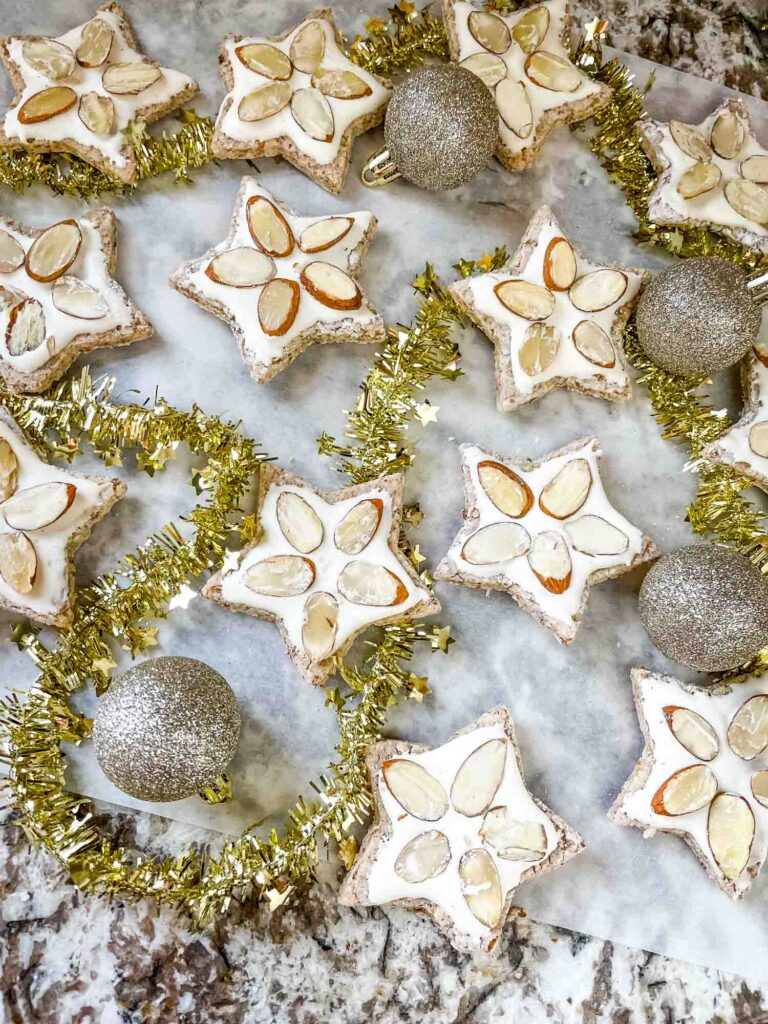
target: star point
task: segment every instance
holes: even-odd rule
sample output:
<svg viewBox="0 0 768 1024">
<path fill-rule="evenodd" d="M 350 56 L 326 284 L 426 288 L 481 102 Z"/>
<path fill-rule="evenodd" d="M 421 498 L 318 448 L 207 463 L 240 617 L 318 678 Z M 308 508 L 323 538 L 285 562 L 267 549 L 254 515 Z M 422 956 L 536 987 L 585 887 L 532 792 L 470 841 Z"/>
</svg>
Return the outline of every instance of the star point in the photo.
<svg viewBox="0 0 768 1024">
<path fill-rule="evenodd" d="M 768 493 L 768 316 L 764 316 L 764 325 L 761 337 L 749 354 L 744 369 L 744 393 L 745 403 L 740 418 L 715 441 L 706 446 L 701 453 L 703 462 L 728 466 Z"/>
</svg>

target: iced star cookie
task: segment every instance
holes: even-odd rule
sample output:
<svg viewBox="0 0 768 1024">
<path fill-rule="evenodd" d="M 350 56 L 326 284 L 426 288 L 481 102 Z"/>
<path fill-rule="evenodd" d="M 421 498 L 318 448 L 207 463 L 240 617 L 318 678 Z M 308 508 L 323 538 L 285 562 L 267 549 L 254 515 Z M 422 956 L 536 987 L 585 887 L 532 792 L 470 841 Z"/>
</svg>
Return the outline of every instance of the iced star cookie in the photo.
<svg viewBox="0 0 768 1024">
<path fill-rule="evenodd" d="M 547 136 L 554 126 L 584 120 L 608 104 L 612 89 L 587 77 L 571 62 L 569 46 L 570 20 L 567 0 L 551 0 L 504 15 L 467 0 L 443 0 L 443 9 L 452 60 L 476 74 L 493 93 L 499 115 L 499 142 L 496 154 L 501 163 L 511 171 L 533 165 Z"/>
<path fill-rule="evenodd" d="M 420 581 L 398 544 L 402 516 L 403 480 L 395 475 L 332 492 L 320 490 L 269 463 L 260 470 L 259 503 L 260 538 L 243 551 L 235 567 L 216 573 L 203 588 L 202 595 L 230 609 L 277 622 L 293 662 L 308 682 L 322 686 L 337 660 L 344 655 L 358 635 L 373 625 L 439 612 L 440 605 Z"/>
<path fill-rule="evenodd" d="M 527 790 L 523 775 L 522 763 L 510 711 L 499 706 L 436 748 L 391 739 L 373 744 L 367 759 L 374 799 L 374 823 L 364 839 L 359 855 L 340 889 L 340 903 L 352 906 L 392 905 L 426 913 L 445 931 L 454 947 L 461 952 L 491 951 L 498 941 L 518 886 L 530 878 L 560 866 L 585 847 L 581 837 Z"/>
<path fill-rule="evenodd" d="M 171 286 L 229 324 L 251 375 L 257 383 L 266 383 L 313 343 L 375 343 L 384 341 L 386 332 L 383 319 L 368 302 L 357 281 L 362 261 L 376 225 L 376 217 L 367 211 L 338 215 L 303 217 L 293 213 L 251 177 L 243 177 L 237 197 L 229 236 L 200 258 L 182 264 L 169 278 Z"/>
<path fill-rule="evenodd" d="M 501 412 L 511 411 L 560 387 L 609 400 L 630 398 L 631 386 L 623 354 L 622 331 L 649 275 L 647 271 L 612 264 L 600 265 L 589 261 L 562 233 L 551 211 L 543 205 L 533 216 L 515 254 L 502 269 L 457 281 L 448 289 L 462 311 L 494 343 L 497 392 L 497 406 Z"/>
<path fill-rule="evenodd" d="M 320 9 L 280 37 L 227 35 L 220 50 L 221 69 L 228 92 L 219 111 L 212 146 L 214 157 L 228 159 L 282 156 L 331 193 L 339 193 L 345 181 L 354 137 L 381 123 L 392 91 L 378 79 L 349 60 L 341 47 L 341 36 L 336 30 L 331 9 Z"/>
<path fill-rule="evenodd" d="M 73 553 L 87 538 L 94 524 L 103 518 L 127 490 L 119 479 L 75 474 L 43 462 L 27 442 L 14 420 L 0 406 L 0 607 L 25 615 L 37 622 L 65 628 L 72 621 L 75 584 Z"/>
<path fill-rule="evenodd" d="M 199 87 L 184 73 L 158 65 L 139 51 L 129 22 L 120 6 L 115 2 L 98 7 L 92 19 L 56 38 L 37 35 L 1 37 L 0 55 L 17 93 L 0 126 L 0 146 L 40 152 L 72 153 L 128 185 L 136 180 L 137 166 L 134 151 L 123 132 L 130 122 L 153 123 L 191 98 Z"/>
<path fill-rule="evenodd" d="M 0 375 L 14 392 L 39 392 L 61 377 L 79 354 L 103 347 L 116 347 L 152 336 L 153 327 L 113 278 L 117 260 L 116 217 L 107 208 L 92 212 L 79 219 L 66 219 L 44 228 L 31 228 L 0 216 Z"/>
<path fill-rule="evenodd" d="M 565 644 L 572 643 L 587 607 L 589 586 L 615 577 L 659 555 L 655 545 L 610 505 L 599 475 L 600 444 L 596 437 L 581 439 L 538 460 L 511 461 L 474 445 L 460 445 L 466 505 L 463 515 L 465 523 L 434 574 L 436 579 L 482 589 L 504 591 Z"/>
<path fill-rule="evenodd" d="M 667 123 L 644 118 L 637 125 L 643 147 L 659 177 L 649 203 L 649 218 L 658 224 L 699 226 L 708 228 L 762 252 L 768 252 L 768 151 L 760 145 L 755 135 L 749 111 L 741 100 L 728 98 L 697 126 L 673 120 Z"/>
<path fill-rule="evenodd" d="M 608 814 L 616 823 L 643 828 L 645 838 L 664 831 L 684 839 L 721 890 L 735 900 L 743 898 L 762 867 L 768 846 L 768 675 L 753 676 L 730 687 L 698 688 L 642 668 L 632 670 L 632 683 L 639 721 L 645 740 L 645 748 L 633 772 Z"/>
</svg>

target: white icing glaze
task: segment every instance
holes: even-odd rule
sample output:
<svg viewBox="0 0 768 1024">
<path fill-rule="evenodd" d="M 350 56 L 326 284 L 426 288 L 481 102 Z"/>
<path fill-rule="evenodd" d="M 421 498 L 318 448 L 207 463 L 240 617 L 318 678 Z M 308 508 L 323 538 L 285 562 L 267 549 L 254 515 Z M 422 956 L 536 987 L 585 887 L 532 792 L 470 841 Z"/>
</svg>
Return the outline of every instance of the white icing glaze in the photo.
<svg viewBox="0 0 768 1024">
<path fill-rule="evenodd" d="M 123 132 L 130 121 L 140 119 L 140 111 L 156 104 L 166 105 L 177 95 L 195 83 L 190 77 L 170 68 L 162 67 L 162 78 L 135 96 L 120 96 L 109 93 L 102 84 L 102 75 L 108 63 L 144 61 L 142 54 L 130 46 L 122 33 L 118 16 L 113 11 L 99 11 L 94 17 L 107 22 L 113 30 L 114 36 L 108 62 L 96 68 L 85 68 L 78 64 L 69 78 L 53 82 L 30 66 L 22 56 L 23 38 L 13 37 L 8 41 L 8 52 L 24 77 L 24 87 L 18 102 L 5 115 L 3 126 L 7 137 L 25 142 L 40 140 L 55 142 L 71 138 L 81 145 L 96 148 L 107 160 L 123 168 L 129 160 L 122 149 L 125 143 Z M 87 129 L 78 116 L 78 104 L 56 117 L 35 124 L 22 124 L 17 117 L 20 106 L 32 95 L 55 84 L 71 87 L 79 97 L 88 92 L 95 92 L 112 100 L 115 110 L 115 130 L 110 136 L 98 135 Z M 74 52 L 80 43 L 84 23 L 56 38 Z"/>
<path fill-rule="evenodd" d="M 707 833 L 708 805 L 688 814 L 672 816 L 658 815 L 652 810 L 651 801 L 660 786 L 676 771 L 700 762 L 679 743 L 666 721 L 663 709 L 667 705 L 688 708 L 701 715 L 715 729 L 721 749 L 713 760 L 706 763 L 717 779 L 718 791 L 739 794 L 747 800 L 755 816 L 756 832 L 748 865 L 734 883 L 740 892 L 747 890 L 768 853 L 768 811 L 751 796 L 750 780 L 755 773 L 768 767 L 768 753 L 764 752 L 751 761 L 744 761 L 732 751 L 727 742 L 727 729 L 736 711 L 752 696 L 768 693 L 768 678 L 764 675 L 736 684 L 728 694 L 709 693 L 704 689 L 689 693 L 677 680 L 652 673 L 641 672 L 636 679 L 639 709 L 647 723 L 655 760 L 642 787 L 624 794 L 620 805 L 628 816 L 654 830 L 674 830 L 683 832 L 690 838 L 718 876 L 723 877 L 710 851 Z"/>
<path fill-rule="evenodd" d="M 533 82 L 526 74 L 524 65 L 527 56 L 513 38 L 510 48 L 503 54 L 499 55 L 507 67 L 507 79 L 523 83 L 530 102 L 533 116 L 533 129 L 527 138 L 521 139 L 499 118 L 500 137 L 504 145 L 515 153 L 522 152 L 533 144 L 540 121 L 545 112 L 570 103 L 579 102 L 599 92 L 599 86 L 580 72 L 581 84 L 572 92 L 559 92 L 547 89 Z M 550 19 L 548 30 L 538 49 L 555 54 L 570 61 L 570 54 L 562 42 L 564 26 L 569 28 L 567 0 L 545 0 L 547 2 L 504 16 L 494 11 L 507 25 L 511 31 L 517 22 L 530 11 L 542 7 L 549 11 Z M 458 61 L 463 61 L 472 54 L 488 52 L 472 36 L 468 27 L 469 15 L 474 11 L 483 10 L 482 6 L 463 0 L 458 0 L 454 5 L 459 52 Z"/>
<path fill-rule="evenodd" d="M 33 545 L 37 556 L 37 574 L 31 593 L 19 594 L 0 577 L 0 596 L 6 602 L 41 615 L 56 614 L 67 602 L 69 589 L 67 544 L 72 534 L 88 521 L 94 508 L 111 494 L 111 484 L 86 477 L 75 476 L 58 467 L 49 465 L 41 460 L 34 451 L 4 419 L 0 417 L 0 437 L 9 443 L 17 458 L 17 481 L 16 492 L 51 481 L 59 481 L 74 484 L 77 490 L 72 504 L 62 516 L 47 527 L 25 532 Z M 0 503 L 0 534 L 13 532 L 4 520 Z"/>
<path fill-rule="evenodd" d="M 355 121 L 375 111 L 388 101 L 391 92 L 366 71 L 350 61 L 336 42 L 332 24 L 326 18 L 310 18 L 300 23 L 284 40 L 277 42 L 262 36 L 249 36 L 236 41 L 230 38 L 225 41 L 225 48 L 232 67 L 233 87 L 223 101 L 217 120 L 217 128 L 233 139 L 244 142 L 259 143 L 282 137 L 290 139 L 299 151 L 320 164 L 327 165 L 337 157 L 344 132 Z M 249 93 L 272 80 L 246 67 L 234 51 L 239 47 L 253 43 L 267 43 L 288 55 L 292 41 L 302 27 L 312 21 L 320 25 L 325 36 L 325 52 L 322 62 L 323 68 L 351 71 L 365 81 L 371 89 L 371 94 L 357 99 L 338 99 L 326 96 L 334 116 L 334 133 L 331 141 L 313 139 L 301 129 L 291 113 L 290 104 L 274 115 L 261 121 L 247 122 L 240 119 L 238 109 L 241 100 Z M 288 83 L 293 91 L 311 87 L 312 76 L 294 68 Z"/>
<path fill-rule="evenodd" d="M 745 229 L 763 238 L 768 237 L 768 227 L 747 219 L 737 212 L 726 200 L 723 189 L 728 181 L 740 177 L 739 166 L 747 157 L 757 155 L 768 156 L 768 150 L 761 147 L 751 129 L 750 123 L 742 114 L 738 107 L 726 101 L 699 124 L 693 126 L 709 141 L 712 126 L 723 109 L 732 111 L 744 127 L 745 141 L 736 158 L 724 159 L 712 151 L 712 162 L 721 169 L 722 177 L 720 185 L 699 196 L 685 200 L 678 194 L 676 187 L 682 173 L 694 165 L 697 161 L 683 152 L 671 136 L 668 123 L 654 122 L 661 135 L 660 146 L 653 145 L 670 171 L 659 180 L 652 198 L 660 200 L 683 217 L 706 221 L 716 225 Z"/>
<path fill-rule="evenodd" d="M 469 279 L 466 284 L 473 305 L 480 315 L 493 319 L 502 329 L 503 338 L 500 355 L 503 366 L 508 368 L 518 392 L 524 395 L 531 393 L 536 386 L 551 380 L 566 378 L 583 381 L 596 380 L 605 381 L 613 388 L 627 388 L 630 378 L 623 363 L 618 333 L 615 329 L 617 311 L 636 296 L 642 284 L 642 275 L 627 269 L 622 270 L 628 281 L 627 289 L 618 301 L 600 312 L 588 313 L 575 309 L 567 291 L 552 292 L 555 297 L 555 310 L 542 324 L 556 326 L 560 334 L 560 344 L 553 362 L 542 372 L 534 376 L 527 374 L 519 364 L 519 352 L 531 322 L 506 308 L 494 292 L 494 287 L 504 281 L 518 278 L 544 287 L 543 262 L 548 243 L 554 238 L 564 236 L 556 221 L 550 217 L 544 224 L 533 249 L 521 271 L 492 271 Z M 576 348 L 571 337 L 574 327 L 584 319 L 599 325 L 612 340 L 616 354 L 616 364 L 610 368 L 599 367 L 587 360 Z M 577 254 L 577 280 L 600 267 Z"/>
<path fill-rule="evenodd" d="M 191 285 L 204 296 L 223 306 L 239 326 L 246 350 L 260 363 L 268 365 L 280 359 L 292 340 L 309 328 L 317 326 L 317 333 L 322 334 L 322 325 L 366 324 L 378 322 L 378 315 L 371 310 L 364 297 L 360 307 L 354 310 L 337 310 L 320 303 L 301 286 L 299 308 L 292 326 L 281 336 L 268 336 L 260 327 L 257 312 L 258 298 L 263 286 L 236 288 L 214 282 L 204 272 L 215 254 L 240 246 L 256 249 L 246 221 L 246 206 L 249 198 L 256 195 L 264 197 L 278 207 L 290 226 L 296 241 L 307 226 L 330 218 L 326 217 L 301 217 L 293 214 L 252 178 L 245 177 L 239 194 L 233 231 L 227 239 L 210 250 L 202 258 L 183 265 L 179 272 L 185 272 Z M 316 254 L 306 254 L 296 244 L 291 254 L 286 258 L 275 257 L 276 276 L 298 281 L 303 267 L 316 260 L 328 262 L 355 276 L 359 266 L 359 256 L 355 251 L 374 220 L 374 215 L 366 210 L 347 214 L 333 214 L 334 217 L 351 217 L 355 221 L 345 237 L 328 249 Z"/>
<path fill-rule="evenodd" d="M 383 806 L 392 826 L 392 837 L 382 839 L 370 868 L 367 881 L 367 903 L 384 904 L 395 900 L 412 898 L 429 900 L 453 919 L 458 930 L 480 943 L 493 931 L 472 914 L 463 896 L 458 870 L 461 857 L 468 849 L 482 848 L 490 855 L 499 873 L 503 898 L 517 887 L 524 872 L 550 855 L 560 840 L 560 834 L 549 815 L 537 805 L 528 792 L 518 766 L 514 748 L 510 742 L 501 723 L 493 723 L 456 737 L 439 747 L 422 753 L 399 755 L 422 766 L 441 783 L 448 795 L 458 770 L 470 754 L 491 739 L 503 739 L 508 747 L 502 781 L 491 803 L 491 807 L 504 806 L 510 809 L 516 819 L 541 824 L 546 832 L 547 846 L 545 855 L 532 861 L 511 861 L 499 857 L 493 847 L 484 843 L 480 834 L 485 815 L 466 817 L 451 807 L 438 821 L 428 822 L 408 814 L 392 795 L 380 769 L 376 781 Z M 395 861 L 406 843 L 422 833 L 434 829 L 442 832 L 448 839 L 452 857 L 446 868 L 435 877 L 419 883 L 407 883 L 394 872 Z"/>
<path fill-rule="evenodd" d="M 260 511 L 261 540 L 242 557 L 237 568 L 222 576 L 222 597 L 224 601 L 268 612 L 280 618 L 290 643 L 303 651 L 302 630 L 305 605 L 310 595 L 317 592 L 332 593 L 338 601 L 339 615 L 333 653 L 366 626 L 396 614 L 404 613 L 431 596 L 425 589 L 415 586 L 390 548 L 388 539 L 393 515 L 391 494 L 385 489 L 373 486 L 368 491 L 332 504 L 326 502 L 308 487 L 275 483 L 267 490 Z M 245 579 L 248 569 L 254 564 L 274 555 L 299 554 L 286 539 L 276 519 L 277 500 L 282 492 L 298 493 L 315 511 L 325 527 L 323 540 L 316 550 L 304 556 L 312 561 L 315 567 L 315 580 L 308 590 L 296 597 L 276 597 L 257 594 L 247 586 Z M 339 593 L 337 583 L 340 572 L 348 563 L 357 560 L 383 566 L 395 574 L 408 590 L 408 597 L 397 606 L 376 607 L 353 604 Z M 383 503 L 382 517 L 374 537 L 359 555 L 352 556 L 337 550 L 334 541 L 335 528 L 349 510 L 367 498 L 379 498 Z"/>
<path fill-rule="evenodd" d="M 504 515 L 491 501 L 480 484 L 477 466 L 483 460 L 499 461 L 476 445 L 462 447 L 462 462 L 469 472 L 474 497 L 479 516 L 464 527 L 452 544 L 446 557 L 465 575 L 481 581 L 503 574 L 504 582 L 518 588 L 550 618 L 562 623 L 570 629 L 576 625 L 574 617 L 580 610 L 590 575 L 600 569 L 629 565 L 643 548 L 643 534 L 613 508 L 606 496 L 599 473 L 599 458 L 601 451 L 597 439 L 591 438 L 581 447 L 569 453 L 547 459 L 535 469 L 525 470 L 512 460 L 505 460 L 502 464 L 507 465 L 528 484 L 534 496 L 534 504 L 524 517 L 514 520 Z M 546 589 L 531 570 L 526 555 L 491 565 L 475 565 L 466 561 L 461 554 L 465 542 L 482 527 L 498 522 L 517 522 L 527 530 L 532 540 L 543 531 L 559 532 L 568 547 L 572 565 L 572 579 L 564 594 L 555 594 Z M 592 482 L 586 501 L 577 512 L 561 521 L 544 513 L 537 502 L 542 489 L 566 464 L 577 459 L 585 459 L 590 467 Z M 615 555 L 590 556 L 574 549 L 563 526 L 585 515 L 597 515 L 626 533 L 629 542 L 626 552 Z"/>
<path fill-rule="evenodd" d="M 110 275 L 100 233 L 89 220 L 78 220 L 82 238 L 77 257 L 66 273 L 79 278 L 96 289 L 108 307 L 106 316 L 93 320 L 83 319 L 63 313 L 53 305 L 52 295 L 55 282 L 38 282 L 28 275 L 24 266 L 9 274 L 0 274 L 0 286 L 17 291 L 40 302 L 44 309 L 47 341 L 34 350 L 14 356 L 8 351 L 5 334 L 11 308 L 0 312 L 0 358 L 21 372 L 31 372 L 45 365 L 52 356 L 67 348 L 76 336 L 84 334 L 94 337 L 131 325 L 133 316 L 130 305 L 125 294 Z M 19 230 L 0 217 L 0 228 L 16 239 L 26 252 L 34 241 L 35 235 Z"/>
</svg>

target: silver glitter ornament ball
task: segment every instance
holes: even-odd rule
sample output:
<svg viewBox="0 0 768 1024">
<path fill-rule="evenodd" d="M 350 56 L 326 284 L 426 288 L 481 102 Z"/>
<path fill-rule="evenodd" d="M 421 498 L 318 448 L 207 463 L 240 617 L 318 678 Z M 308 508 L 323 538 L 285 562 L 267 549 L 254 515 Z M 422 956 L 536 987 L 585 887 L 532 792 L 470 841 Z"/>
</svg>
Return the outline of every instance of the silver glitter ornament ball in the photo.
<svg viewBox="0 0 768 1024">
<path fill-rule="evenodd" d="M 640 617 L 650 640 L 669 659 L 698 670 L 709 672 L 722 671 L 738 667 L 768 643 L 768 583 L 749 559 L 734 550 L 720 546 L 707 544 L 683 547 L 661 557 L 650 570 L 641 587 L 639 598 Z"/>
<path fill-rule="evenodd" d="M 193 795 L 223 772 L 236 752 L 240 729 L 240 713 L 234 693 L 224 678 L 205 663 L 185 657 L 158 657 L 146 661 L 116 678 L 99 702 L 92 733 L 98 762 L 107 777 L 120 789 L 136 799 L 158 802 L 179 800 Z"/>
<path fill-rule="evenodd" d="M 738 362 L 753 344 L 761 325 L 761 311 L 747 287 L 747 277 L 743 270 L 723 258 L 687 258 L 659 273 L 646 288 L 638 304 L 636 318 L 639 343 L 656 366 L 679 375 L 713 374 Z"/>
<path fill-rule="evenodd" d="M 395 91 L 387 110 L 384 129 L 386 146 L 400 174 L 420 187 L 430 190 L 454 189 L 473 179 L 490 162 L 498 140 L 498 113 L 491 92 L 473 73 L 452 63 L 426 66 L 410 74 Z"/>
</svg>

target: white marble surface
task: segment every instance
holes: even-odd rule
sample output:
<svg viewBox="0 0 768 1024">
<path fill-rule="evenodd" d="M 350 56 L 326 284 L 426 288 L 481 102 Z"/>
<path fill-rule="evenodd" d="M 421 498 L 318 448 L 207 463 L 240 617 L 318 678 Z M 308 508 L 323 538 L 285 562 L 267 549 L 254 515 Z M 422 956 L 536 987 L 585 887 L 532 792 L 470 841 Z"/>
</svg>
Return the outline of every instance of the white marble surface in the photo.
<svg viewBox="0 0 768 1024">
<path fill-rule="evenodd" d="M 645 843 L 638 832 L 609 824 L 604 814 L 642 747 L 629 690 L 628 669 L 639 662 L 669 668 L 648 644 L 635 613 L 639 573 L 594 589 L 585 623 L 572 649 L 566 650 L 501 593 L 489 596 L 444 584 L 438 591 L 458 641 L 447 658 L 436 654 L 427 665 L 435 695 L 427 706 L 408 704 L 391 717 L 392 734 L 434 743 L 500 701 L 514 710 L 531 789 L 583 833 L 590 848 L 566 868 L 521 889 L 519 902 L 533 918 L 764 979 L 768 944 L 763 923 L 767 880 L 760 880 L 746 904 L 733 906 L 713 887 L 682 842 L 666 836 Z M 370 349 L 332 346 L 308 352 L 267 387 L 252 384 L 227 327 L 166 286 L 168 271 L 225 235 L 243 163 L 199 171 L 190 189 L 155 181 L 129 200 L 112 200 L 119 219 L 119 277 L 157 327 L 157 338 L 121 351 L 97 353 L 90 365 L 118 376 L 119 391 L 152 394 L 156 386 L 176 405 L 199 402 L 206 410 L 237 418 L 282 464 L 327 487 L 343 483 L 316 454 L 316 438 L 323 429 L 339 434 L 371 357 Z M 390 320 L 407 320 L 414 310 L 408 283 L 427 257 L 447 276 L 454 260 L 518 241 L 529 215 L 541 201 L 551 205 L 566 231 L 592 258 L 658 268 L 666 258 L 631 241 L 632 217 L 577 133 L 555 131 L 537 167 L 515 178 L 495 165 L 459 193 L 427 195 L 402 182 L 373 193 L 361 188 L 354 173 L 380 142 L 380 132 L 358 139 L 351 175 L 340 199 L 333 199 L 286 164 L 262 161 L 260 181 L 304 214 L 371 208 L 381 220 L 362 277 L 367 293 Z M 618 406 L 557 392 L 511 416 L 495 412 L 491 346 L 481 335 L 467 330 L 461 337 L 465 376 L 457 383 L 433 387 L 428 396 L 440 409 L 438 425 L 412 430 L 421 445 L 408 490 L 428 514 L 418 540 L 434 565 L 454 536 L 462 504 L 456 443 L 470 440 L 516 456 L 535 456 L 587 433 L 597 433 L 604 447 L 603 480 L 615 505 L 666 549 L 690 539 L 683 511 L 694 490 L 694 478 L 682 473 L 683 452 L 660 440 L 643 391 Z M 160 653 L 188 653 L 210 662 L 235 686 L 246 717 L 243 746 L 233 769 L 239 802 L 211 811 L 192 803 L 178 813 L 219 828 L 232 828 L 283 809 L 332 756 L 334 717 L 291 667 L 274 625 L 249 620 L 197 600 L 162 626 Z M 166 8 L 139 1 L 130 6 L 140 41 L 158 57 L 194 73 L 204 87 L 195 109 L 213 112 L 223 91 L 216 72 L 214 49 L 227 30 L 275 32 L 306 12 L 305 4 L 205 4 L 179 0 Z M 183 459 L 155 482 L 127 471 L 130 495 L 112 519 L 100 525 L 79 560 L 81 579 L 100 571 L 192 500 Z M 413 976 L 449 988 L 467 1010 L 495 970 L 460 963 L 428 925 L 399 913 L 392 915 L 392 941 L 406 964 L 418 943 L 429 942 L 442 958 Z M 699 120 L 725 90 L 661 69 L 648 107 L 655 116 Z M 89 14 L 84 0 L 16 9 L 2 0 L 4 32 L 37 27 L 57 33 Z M 31 223 L 44 223 L 81 211 L 81 205 L 34 190 L 21 198 L 3 195 L 3 211 Z M 359 929 L 378 934 L 386 917 L 340 914 L 355 927 L 335 934 L 333 900 L 318 894 L 308 906 L 325 908 L 327 943 L 366 944 Z M 42 859 L 24 858 L 33 875 L 13 878 L 17 892 L 4 909 L 7 921 L 46 914 L 34 879 Z M 166 929 L 165 941 L 191 947 L 182 918 L 145 908 L 132 927 Z M 201 833 L 140 817 L 135 826 L 173 848 Z M 1 675 L 18 686 L 33 676 L 32 667 L 10 646 L 0 650 Z M 70 928 L 87 927 L 96 955 L 99 929 L 115 928 L 89 899 L 79 919 L 72 908 Z M 79 788 L 110 797 L 85 749 L 76 756 Z M 248 961 L 263 983 L 274 953 L 262 938 Z M 351 32 L 373 11 L 348 3 L 339 21 Z M 564 978 L 558 985 L 545 999 L 568 1021 Z M 67 976 L 50 935 L 50 969 Z M 343 1019 L 326 1003 L 311 1020 Z M 767 133 L 764 103 L 751 104 Z M 34 910 L 22 898 L 34 889 Z M 641 80 L 649 67 L 637 60 Z"/>
</svg>

